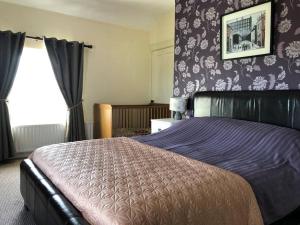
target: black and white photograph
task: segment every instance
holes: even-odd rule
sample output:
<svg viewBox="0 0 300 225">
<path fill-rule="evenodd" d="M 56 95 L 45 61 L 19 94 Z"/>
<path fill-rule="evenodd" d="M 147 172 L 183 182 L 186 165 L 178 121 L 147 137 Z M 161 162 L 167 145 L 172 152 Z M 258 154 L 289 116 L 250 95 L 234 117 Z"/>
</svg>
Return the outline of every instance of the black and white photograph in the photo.
<svg viewBox="0 0 300 225">
<path fill-rule="evenodd" d="M 265 45 L 265 12 L 261 10 L 261 12 L 248 16 L 240 18 L 230 21 L 227 25 L 227 53 L 239 52 L 247 50 L 263 48 Z"/>
<path fill-rule="evenodd" d="M 247 57 L 251 56 L 267 54 L 271 53 L 270 35 L 271 29 L 271 1 L 263 4 L 226 15 L 222 17 L 222 59 L 227 59 Z"/>
</svg>

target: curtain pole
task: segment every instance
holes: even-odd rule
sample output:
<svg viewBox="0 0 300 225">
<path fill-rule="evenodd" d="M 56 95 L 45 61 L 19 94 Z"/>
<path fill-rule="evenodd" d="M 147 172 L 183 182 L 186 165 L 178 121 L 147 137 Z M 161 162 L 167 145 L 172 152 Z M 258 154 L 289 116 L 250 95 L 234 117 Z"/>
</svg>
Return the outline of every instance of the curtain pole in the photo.
<svg viewBox="0 0 300 225">
<path fill-rule="evenodd" d="M 26 38 L 28 38 L 38 40 L 43 40 L 43 38 L 42 37 L 34 36 L 26 36 Z M 86 48 L 92 49 L 94 47 L 91 45 L 84 45 L 85 49 Z"/>
</svg>

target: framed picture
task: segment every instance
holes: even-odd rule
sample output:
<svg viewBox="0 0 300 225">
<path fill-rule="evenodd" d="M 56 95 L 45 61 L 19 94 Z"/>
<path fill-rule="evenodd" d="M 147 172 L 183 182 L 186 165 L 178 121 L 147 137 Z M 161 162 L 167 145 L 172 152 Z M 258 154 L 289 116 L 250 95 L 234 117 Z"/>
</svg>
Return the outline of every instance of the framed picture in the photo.
<svg viewBox="0 0 300 225">
<path fill-rule="evenodd" d="M 271 1 L 227 14 L 222 16 L 221 21 L 221 59 L 223 60 L 240 58 L 272 54 L 272 10 L 273 6 L 272 1 Z"/>
</svg>

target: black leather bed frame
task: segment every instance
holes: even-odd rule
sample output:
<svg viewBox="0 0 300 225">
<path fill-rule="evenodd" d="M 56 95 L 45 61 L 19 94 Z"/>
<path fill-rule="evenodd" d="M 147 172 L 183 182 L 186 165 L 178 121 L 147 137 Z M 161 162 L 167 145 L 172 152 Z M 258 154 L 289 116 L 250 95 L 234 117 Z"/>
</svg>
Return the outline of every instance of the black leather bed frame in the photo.
<svg viewBox="0 0 300 225">
<path fill-rule="evenodd" d="M 77 209 L 73 206 L 42 172 L 37 168 L 31 160 L 26 159 L 21 162 L 20 166 L 21 174 L 21 180 L 20 185 L 21 191 L 24 201 L 24 205 L 27 210 L 31 212 L 37 225 L 88 225 L 88 224 Z"/>
<path fill-rule="evenodd" d="M 193 107 L 194 109 L 194 117 L 207 116 L 211 116 L 224 117 L 259 122 L 272 124 L 296 129 L 300 130 L 300 91 L 285 90 L 277 91 L 271 91 L 247 91 L 213 92 L 199 92 L 194 95 Z"/>
<path fill-rule="evenodd" d="M 268 123 L 292 128 L 296 129 L 300 129 L 300 91 L 243 91 L 239 92 L 199 92 L 194 95 L 194 116 L 219 116 Z M 21 174 L 21 181 L 20 186 L 25 206 L 32 214 L 37 225 L 89 225 L 79 212 L 38 168 L 34 164 L 31 160 L 27 159 L 20 164 Z M 300 208 L 297 208 L 294 212 L 272 225 L 300 225 Z"/>
</svg>

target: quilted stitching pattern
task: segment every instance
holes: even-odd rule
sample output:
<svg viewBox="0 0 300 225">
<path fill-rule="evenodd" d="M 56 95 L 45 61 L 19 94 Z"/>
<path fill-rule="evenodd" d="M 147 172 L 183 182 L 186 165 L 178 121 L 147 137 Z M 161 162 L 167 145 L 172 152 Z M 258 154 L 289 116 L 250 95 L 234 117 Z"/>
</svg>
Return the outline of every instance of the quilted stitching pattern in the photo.
<svg viewBox="0 0 300 225">
<path fill-rule="evenodd" d="M 81 212 L 88 222 L 94 225 L 235 225 L 263 225 L 261 215 L 251 188 L 247 182 L 237 175 L 226 171 L 164 150 L 140 143 L 131 139 L 124 138 L 103 139 L 61 144 L 43 147 L 35 151 L 31 157 L 34 162 Z"/>
</svg>

